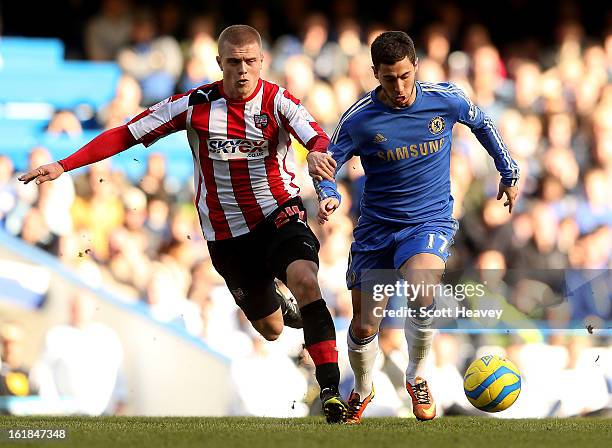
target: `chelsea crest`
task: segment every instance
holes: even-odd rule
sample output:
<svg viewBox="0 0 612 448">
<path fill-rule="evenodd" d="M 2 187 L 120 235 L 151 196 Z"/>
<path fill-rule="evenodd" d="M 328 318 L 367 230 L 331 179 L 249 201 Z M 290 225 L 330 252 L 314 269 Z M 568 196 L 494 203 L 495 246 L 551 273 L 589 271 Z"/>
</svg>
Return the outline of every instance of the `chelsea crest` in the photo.
<svg viewBox="0 0 612 448">
<path fill-rule="evenodd" d="M 439 116 L 436 116 L 431 119 L 428 126 L 429 131 L 433 134 L 438 134 L 442 132 L 445 128 L 445 122 L 443 118 Z"/>
</svg>

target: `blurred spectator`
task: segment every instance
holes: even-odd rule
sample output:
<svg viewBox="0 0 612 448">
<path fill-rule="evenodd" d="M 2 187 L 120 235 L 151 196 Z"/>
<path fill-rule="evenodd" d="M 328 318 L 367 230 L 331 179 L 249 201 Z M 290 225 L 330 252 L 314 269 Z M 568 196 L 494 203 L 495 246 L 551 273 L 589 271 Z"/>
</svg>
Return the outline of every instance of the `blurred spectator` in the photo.
<svg viewBox="0 0 612 448">
<path fill-rule="evenodd" d="M 7 216 L 6 225 L 8 231 L 14 234 L 21 233 L 25 220 L 31 208 L 36 206 L 38 210 L 29 216 L 33 219 L 37 220 L 36 214 L 42 214 L 43 224 L 40 230 L 32 229 L 36 233 L 44 234 L 46 229 L 56 235 L 64 235 L 72 231 L 72 223 L 69 212 L 75 197 L 75 192 L 72 179 L 68 176 L 63 176 L 50 184 L 48 188 L 39 188 L 33 184 L 24 185 L 13 178 L 12 184 L 15 189 L 17 200 L 15 207 Z M 48 150 L 42 147 L 34 147 L 29 155 L 29 170 L 51 162 L 51 156 Z M 28 237 L 33 238 L 31 232 Z M 30 244 L 36 244 L 35 240 Z M 52 238 L 48 235 L 47 239 Z"/>
<path fill-rule="evenodd" d="M 440 66 L 446 64 L 450 49 L 450 45 L 449 36 L 443 24 L 435 23 L 425 29 L 424 37 L 426 58 L 436 63 Z"/>
<path fill-rule="evenodd" d="M 533 237 L 526 247 L 522 248 L 520 252 L 519 257 L 516 261 L 516 266 L 525 269 L 533 269 L 544 270 L 561 269 L 567 267 L 567 260 L 563 253 L 559 251 L 557 244 L 559 225 L 558 219 L 555 215 L 551 207 L 542 203 L 536 203 L 533 207 L 530 214 L 532 219 Z"/>
<path fill-rule="evenodd" d="M 157 196 L 153 196 L 147 203 L 146 219 L 143 228 L 146 234 L 147 247 L 146 251 L 149 258 L 154 258 L 158 253 L 163 241 L 169 238 L 170 231 L 168 223 L 169 211 L 168 203 Z"/>
<path fill-rule="evenodd" d="M 271 20 L 270 16 L 264 7 L 260 7 L 255 6 L 250 8 L 249 7 L 248 18 L 245 24 L 247 24 L 258 30 L 262 38 L 262 44 L 265 49 L 269 49 L 271 45 L 272 38 L 271 37 L 271 28 L 270 30 Z"/>
<path fill-rule="evenodd" d="M 0 341 L 1 345 L 0 360 L 0 396 L 16 396 L 21 397 L 31 395 L 35 395 L 37 392 L 37 386 L 31 382 L 29 369 L 24 364 L 24 349 L 23 344 L 25 335 L 22 326 L 14 322 L 6 322 L 0 328 Z"/>
<path fill-rule="evenodd" d="M 329 26 L 327 18 L 322 13 L 314 13 L 306 17 L 303 23 L 302 36 L 301 35 L 302 51 L 304 55 L 313 60 L 320 55 L 324 47 L 328 41 Z"/>
<path fill-rule="evenodd" d="M 196 303 L 186 299 L 188 283 L 186 285 L 185 279 L 180 277 L 177 272 L 160 262 L 155 262 L 151 268 L 150 272 L 150 276 L 146 285 L 146 291 L 144 299 L 145 303 L 149 306 L 152 317 L 157 320 L 166 323 L 172 323 L 183 327 L 191 334 L 195 336 L 201 335 L 203 331 L 203 325 L 199 308 Z"/>
<path fill-rule="evenodd" d="M 296 98 L 304 98 L 309 92 L 315 81 L 313 65 L 312 61 L 304 55 L 294 55 L 287 58 L 286 64 L 284 68 L 284 84 L 287 90 L 289 90 Z"/>
<path fill-rule="evenodd" d="M 117 334 L 110 328 L 94 321 L 95 308 L 93 303 L 87 297 L 73 296 L 67 301 L 69 318 L 67 324 L 54 326 L 46 334 L 43 352 L 37 366 L 38 374 L 52 379 L 52 383 L 47 383 L 53 390 L 41 390 L 41 396 L 52 397 L 63 397 L 73 399 L 78 413 L 89 415 L 114 414 L 120 412 L 126 400 L 126 392 L 122 375 L 123 349 Z"/>
<path fill-rule="evenodd" d="M 364 45 L 362 42 L 362 31 L 359 22 L 353 19 L 347 18 L 339 22 L 337 26 L 337 32 L 338 36 L 337 39 L 339 47 L 343 54 L 349 58 L 350 58 L 362 52 L 369 50 L 369 47 Z M 345 72 L 346 68 L 347 67 L 343 67 Z"/>
<path fill-rule="evenodd" d="M 478 411 L 472 407 L 467 399 L 463 390 L 463 376 L 458 367 L 461 361 L 461 354 L 460 345 L 462 338 L 452 336 L 448 334 L 437 334 L 432 347 L 435 355 L 435 365 L 431 368 L 431 373 L 428 377 L 438 396 L 437 403 L 443 415 L 477 415 Z"/>
<path fill-rule="evenodd" d="M 548 149 L 543 156 L 543 165 L 546 171 L 556 177 L 561 183 L 565 189 L 572 190 L 576 187 L 579 175 L 579 167 L 574 155 L 569 148 L 557 147 Z"/>
<path fill-rule="evenodd" d="M 422 81 L 430 82 L 434 83 L 445 82 L 446 78 L 443 67 L 439 63 L 432 59 L 425 58 L 420 60 L 419 61 L 419 69 L 417 73 L 417 78 Z"/>
<path fill-rule="evenodd" d="M 75 198 L 75 193 L 72 181 L 68 176 L 65 181 L 50 184 L 46 187 L 44 184 L 39 187 L 39 195 L 37 205 L 44 217 L 45 223 L 53 234 L 60 236 L 67 235 L 73 231 L 73 225 L 70 210 Z"/>
<path fill-rule="evenodd" d="M 136 80 L 130 76 L 124 75 L 118 81 L 114 97 L 111 102 L 100 110 L 97 117 L 98 121 L 102 124 L 105 129 L 117 127 L 124 124 L 140 113 L 143 109 L 141 105 L 142 99 L 142 92 L 140 86 Z"/>
<path fill-rule="evenodd" d="M 286 86 L 297 98 L 303 98 L 308 88 L 305 84 L 309 77 L 313 79 L 317 77 L 329 80 L 340 75 L 347 70 L 348 58 L 343 52 L 339 44 L 328 39 L 329 31 L 328 19 L 320 13 L 313 13 L 304 18 L 302 24 L 301 39 L 299 40 L 294 36 L 284 36 L 278 40 L 272 52 L 272 70 L 277 73 L 284 73 L 287 78 Z M 298 89 L 292 87 L 290 83 L 294 76 L 302 80 L 298 84 Z M 344 44 L 352 47 L 354 39 L 347 37 Z M 346 32 L 350 34 L 348 22 Z M 299 87 L 305 87 L 300 91 Z"/>
<path fill-rule="evenodd" d="M 214 37 L 215 27 L 212 17 L 206 16 L 196 16 L 190 20 L 188 30 L 188 40 L 184 43 L 186 59 L 184 71 L 178 86 L 180 91 L 186 91 L 192 88 L 220 79 L 221 75 L 220 69 L 216 61 L 217 49 L 217 44 Z"/>
<path fill-rule="evenodd" d="M 293 362 L 285 355 L 270 352 L 262 338 L 255 335 L 252 340 L 253 344 L 253 351 L 252 355 L 237 359 L 232 365 L 231 374 L 236 387 L 238 402 L 234 404 L 231 414 L 267 417 L 302 417 L 307 415 L 307 409 L 302 400 L 307 390 L 307 383 L 306 379 Z M 276 393 L 270 394 L 271 389 Z M 269 374 L 274 371 L 274 375 Z M 282 377 L 282 381 L 277 380 Z"/>
<path fill-rule="evenodd" d="M 82 126 L 78 119 L 73 112 L 66 110 L 60 110 L 53 115 L 47 127 L 46 132 L 48 134 L 56 136 L 64 134 L 73 137 L 79 136 L 82 132 Z"/>
<path fill-rule="evenodd" d="M 504 253 L 511 253 L 513 249 L 513 245 L 512 230 L 510 222 L 511 215 L 499 206 L 499 202 L 494 198 L 489 198 L 483 205 L 480 216 L 466 215 L 463 220 L 464 227 L 459 237 L 465 239 L 465 242 L 473 253 L 481 253 L 487 250 L 498 250 Z"/>
<path fill-rule="evenodd" d="M 589 325 L 595 328 L 602 328 L 612 317 L 612 291 L 611 284 L 612 280 L 609 271 L 602 262 L 610 255 L 602 252 L 599 245 L 610 248 L 610 235 L 607 236 L 607 241 L 603 239 L 598 240 L 596 233 L 582 238 L 578 242 L 575 250 L 582 250 L 579 259 L 577 254 L 572 253 L 570 258 L 573 269 L 568 271 L 565 276 L 565 293 L 568 297 L 570 308 L 571 320 L 585 328 Z M 597 252 L 601 253 L 597 261 Z M 595 262 L 590 260 L 595 257 Z"/>
<path fill-rule="evenodd" d="M 497 49 L 490 45 L 478 45 L 473 52 L 473 74 L 474 82 L 475 102 L 494 120 L 498 118 L 505 107 L 509 90 L 509 86 L 505 79 L 505 67 Z"/>
<path fill-rule="evenodd" d="M 582 386 L 579 390 L 569 390 L 560 396 L 560 408 L 557 415 L 564 417 L 579 416 L 604 408 L 609 403 L 609 394 L 603 370 L 592 367 L 597 355 L 597 350 L 590 350 L 592 344 L 589 338 L 585 336 L 569 338 L 567 345 L 569 356 L 569 362 L 567 367 L 561 374 L 559 384 L 570 384 L 578 380 Z"/>
<path fill-rule="evenodd" d="M 147 162 L 146 171 L 140 183 L 140 188 L 145 192 L 148 197 L 154 196 L 166 201 L 170 200 L 169 193 L 166 189 L 165 180 L 166 172 L 167 168 L 166 163 L 166 158 L 163 154 L 156 152 L 152 152 L 149 156 Z"/>
<path fill-rule="evenodd" d="M 0 228 L 4 229 L 7 215 L 16 205 L 16 193 L 15 189 L 16 185 L 12 181 L 14 168 L 13 163 L 10 157 L 4 155 L 0 155 Z"/>
<path fill-rule="evenodd" d="M 109 173 L 109 161 L 102 161 L 92 166 L 86 177 L 88 190 L 87 196 L 77 196 L 72 207 L 72 214 L 74 226 L 77 231 L 85 229 L 91 232 L 92 239 L 91 243 L 96 257 L 103 261 L 108 258 L 108 242 L 110 233 L 122 223 L 124 218 L 124 208 L 117 196 L 117 186 Z"/>
<path fill-rule="evenodd" d="M 32 184 L 25 185 L 17 181 L 14 176 L 15 185 L 18 198 L 15 209 L 12 214 L 16 217 L 16 221 L 20 222 L 27 209 L 35 204 L 39 195 L 39 191 L 36 185 Z M 27 169 L 33 169 L 37 167 L 52 162 L 51 156 L 46 148 L 39 146 L 32 149 L 28 156 L 28 164 Z M 17 233 L 16 229 L 12 228 L 9 230 L 13 233 Z"/>
<path fill-rule="evenodd" d="M 158 7 L 157 14 L 159 25 L 159 31 L 161 35 L 172 35 L 180 38 L 182 31 L 182 10 L 180 6 L 174 2 L 167 0 Z"/>
<path fill-rule="evenodd" d="M 337 107 L 337 114 L 342 113 L 342 111 L 346 111 L 358 98 L 360 93 L 360 89 L 352 78 L 346 77 L 341 77 L 335 80 L 332 85 L 334 91 Z"/>
<path fill-rule="evenodd" d="M 469 26 L 465 31 L 463 38 L 463 49 L 468 55 L 473 56 L 476 51 L 480 48 L 490 45 L 491 41 L 489 31 L 483 25 L 478 23 L 474 23 Z"/>
<path fill-rule="evenodd" d="M 142 88 L 144 105 L 151 105 L 170 96 L 174 93 L 174 87 L 182 71 L 183 58 L 178 43 L 173 36 L 159 36 L 157 25 L 154 18 L 148 10 L 142 10 L 134 17 L 131 32 L 132 45 L 122 49 L 118 56 L 118 61 L 122 69 L 128 74 L 138 80 Z"/>
<path fill-rule="evenodd" d="M 592 169 L 585 174 L 584 183 L 585 197 L 582 198 L 578 206 L 577 215 L 578 224 L 582 233 L 587 233 L 602 225 L 612 227 L 612 206 L 608 195 L 610 191 L 611 184 L 610 179 L 602 169 Z"/>
<path fill-rule="evenodd" d="M 392 8 L 388 12 L 388 21 L 389 29 L 402 30 L 410 29 L 413 24 L 414 16 L 414 8 L 412 2 L 405 0 L 400 0 L 402 1 L 395 2 Z"/>
<path fill-rule="evenodd" d="M 514 78 L 515 76 L 515 102 L 514 106 L 519 110 L 524 113 L 534 112 L 539 113 L 544 109 L 542 104 L 540 79 L 541 73 L 539 66 L 534 61 L 520 61 L 515 69 Z"/>
<path fill-rule="evenodd" d="M 146 219 L 146 197 L 143 192 L 131 186 L 123 195 L 124 215 L 123 227 L 113 230 L 109 237 L 109 268 L 115 279 L 125 284 L 134 286 L 140 291 L 144 291 L 149 275 L 150 261 L 146 255 L 147 241 L 143 226 Z"/>
<path fill-rule="evenodd" d="M 132 24 L 130 13 L 130 0 L 103 0 L 101 7 L 101 11 L 95 16 L 90 19 L 85 28 L 85 43 L 87 58 L 93 60 L 112 60 L 117 56 L 120 49 L 126 45 L 129 41 Z"/>
<path fill-rule="evenodd" d="M 40 248 L 48 252 L 56 254 L 57 252 L 57 235 L 55 235 L 49 230 L 44 221 L 42 213 L 38 208 L 34 207 L 29 210 L 24 218 L 20 234 L 18 236 L 25 242 L 29 244 Z"/>
<path fill-rule="evenodd" d="M 338 113 L 335 96 L 331 87 L 327 84 L 320 82 L 318 82 L 312 85 L 305 100 L 305 106 L 326 132 L 331 135 L 335 129 Z"/>
</svg>

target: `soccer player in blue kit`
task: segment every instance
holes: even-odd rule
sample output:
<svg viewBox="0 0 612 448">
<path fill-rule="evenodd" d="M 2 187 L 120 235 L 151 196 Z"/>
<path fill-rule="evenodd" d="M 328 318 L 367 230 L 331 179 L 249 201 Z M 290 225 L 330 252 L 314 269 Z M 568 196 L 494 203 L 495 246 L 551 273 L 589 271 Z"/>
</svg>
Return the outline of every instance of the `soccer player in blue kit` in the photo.
<svg viewBox="0 0 612 448">
<path fill-rule="evenodd" d="M 349 398 L 349 415 L 346 423 L 359 423 L 363 412 L 374 396 L 372 377 L 374 363 L 379 350 L 377 336 L 381 318 L 372 314 L 373 296 L 365 277 L 370 270 L 396 270 L 408 284 L 436 285 L 440 282 L 458 224 L 452 217 L 453 199 L 450 193 L 450 160 L 452 129 L 457 122 L 468 126 L 492 158 L 501 177 L 497 199 L 504 197 L 511 213 L 518 191 L 519 170 L 491 120 L 453 84 L 417 82 L 415 78 L 418 63 L 412 39 L 405 32 L 389 31 L 377 37 L 371 47 L 374 75 L 381 85 L 358 101 L 344 113 L 331 140 L 327 154 L 309 154 L 314 179 L 320 202 L 318 218 L 323 225 L 342 201 L 333 181 L 334 172 L 353 156 L 360 156 L 366 177 L 360 218 L 355 229 L 347 276 L 347 287 L 352 290 L 353 316 L 348 334 L 349 360 L 355 375 L 355 386 Z M 405 332 L 409 353 L 409 364 L 406 371 L 406 388 L 412 400 L 414 414 L 420 421 L 435 418 L 436 406 L 426 381 L 416 374 L 428 353 L 433 339 L 431 311 L 435 310 L 433 288 L 421 288 L 411 304 L 412 309 L 428 311 L 406 318 Z"/>
</svg>

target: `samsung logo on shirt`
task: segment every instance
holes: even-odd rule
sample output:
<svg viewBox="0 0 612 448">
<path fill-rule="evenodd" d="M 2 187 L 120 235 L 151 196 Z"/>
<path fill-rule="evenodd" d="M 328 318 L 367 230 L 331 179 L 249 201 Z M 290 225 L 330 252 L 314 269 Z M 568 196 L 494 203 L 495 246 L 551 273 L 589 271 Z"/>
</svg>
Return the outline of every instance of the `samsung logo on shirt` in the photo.
<svg viewBox="0 0 612 448">
<path fill-rule="evenodd" d="M 412 144 L 408 146 L 397 147 L 395 150 L 390 149 L 385 151 L 378 151 L 377 153 L 378 157 L 384 161 L 393 161 L 427 156 L 436 153 L 443 148 L 444 142 L 444 138 L 417 144 Z"/>
<path fill-rule="evenodd" d="M 229 139 L 211 139 L 207 141 L 208 152 L 210 157 L 218 160 L 241 159 L 245 158 L 250 159 L 262 158 L 268 155 L 268 148 L 269 142 L 266 140 Z"/>
</svg>

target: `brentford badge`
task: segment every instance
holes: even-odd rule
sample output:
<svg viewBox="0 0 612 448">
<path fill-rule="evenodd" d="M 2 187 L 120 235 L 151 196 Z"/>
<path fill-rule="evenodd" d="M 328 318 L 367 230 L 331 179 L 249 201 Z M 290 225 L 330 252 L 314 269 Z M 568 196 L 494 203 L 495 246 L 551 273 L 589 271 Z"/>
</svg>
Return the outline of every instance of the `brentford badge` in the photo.
<svg viewBox="0 0 612 448">
<path fill-rule="evenodd" d="M 267 127 L 268 125 L 268 115 L 264 113 L 265 114 L 258 114 L 254 115 L 254 123 L 256 128 L 262 129 Z"/>
</svg>

